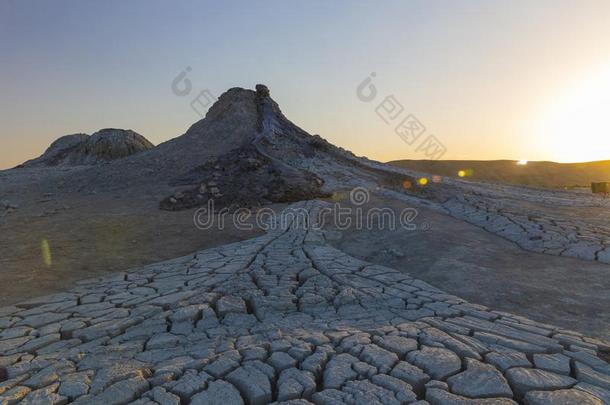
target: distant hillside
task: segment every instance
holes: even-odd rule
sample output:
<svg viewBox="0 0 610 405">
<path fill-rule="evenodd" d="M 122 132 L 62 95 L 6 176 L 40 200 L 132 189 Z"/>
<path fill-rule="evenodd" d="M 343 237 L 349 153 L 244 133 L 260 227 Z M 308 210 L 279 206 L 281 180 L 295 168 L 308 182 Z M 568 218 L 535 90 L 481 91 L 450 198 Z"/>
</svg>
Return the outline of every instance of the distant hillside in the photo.
<svg viewBox="0 0 610 405">
<path fill-rule="evenodd" d="M 108 128 L 97 131 L 93 135 L 81 134 L 75 134 L 63 136 L 54 141 L 42 155 L 37 158 L 28 161 L 17 167 L 29 167 L 69 166 L 86 165 L 94 165 L 130 156 L 153 148 L 155 146 L 141 135 L 131 130 Z"/>
<path fill-rule="evenodd" d="M 466 179 L 515 184 L 539 187 L 554 188 L 576 187 L 580 186 L 589 187 L 592 181 L 610 181 L 610 160 L 579 163 L 560 163 L 544 161 L 529 162 L 525 165 L 519 165 L 515 160 L 495 160 L 489 161 L 467 160 L 399 160 L 388 163 L 400 167 L 445 176 L 458 177 L 458 172 L 462 170 L 468 173 Z"/>
</svg>

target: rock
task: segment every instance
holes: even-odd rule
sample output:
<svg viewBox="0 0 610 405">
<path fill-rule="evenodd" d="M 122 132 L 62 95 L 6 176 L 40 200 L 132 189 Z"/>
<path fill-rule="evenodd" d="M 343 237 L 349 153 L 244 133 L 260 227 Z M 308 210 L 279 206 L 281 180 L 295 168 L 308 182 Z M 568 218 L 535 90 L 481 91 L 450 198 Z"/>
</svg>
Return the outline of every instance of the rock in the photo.
<svg viewBox="0 0 610 405">
<path fill-rule="evenodd" d="M 270 92 L 267 86 L 266 86 L 262 84 L 257 84 L 255 87 L 256 92 L 258 97 L 268 97 L 270 96 Z"/>
<path fill-rule="evenodd" d="M 549 372 L 544 370 L 521 368 L 511 368 L 506 373 L 506 377 L 514 391 L 515 395 L 519 398 L 523 397 L 528 391 L 543 390 L 554 390 L 573 387 L 577 381 L 570 377 Z"/>
<path fill-rule="evenodd" d="M 431 380 L 425 384 L 425 389 L 428 390 L 433 389 L 437 389 L 445 391 L 449 391 L 449 387 L 447 383 L 442 381 L 436 380 Z"/>
<path fill-rule="evenodd" d="M 296 399 L 304 397 L 311 397 L 316 390 L 316 382 L 314 376 L 310 372 L 299 370 L 295 368 L 284 369 L 280 375 L 278 382 L 278 394 L 277 401 L 286 401 L 292 399 Z"/>
<path fill-rule="evenodd" d="M 144 392 L 148 390 L 149 386 L 148 382 L 143 377 L 136 377 L 126 380 L 120 381 L 112 385 L 99 394 L 87 399 L 86 403 L 104 405 L 123 405 L 135 400 L 141 396 Z"/>
<path fill-rule="evenodd" d="M 452 393 L 471 398 L 488 398 L 501 397 L 512 398 L 513 394 L 506 380 L 503 376 L 494 366 L 482 363 L 472 359 L 467 359 L 467 369 L 463 372 L 448 378 L 447 382 Z"/>
<path fill-rule="evenodd" d="M 553 354 L 533 354 L 533 361 L 536 368 L 543 370 L 565 375 L 570 375 L 571 371 L 570 364 L 570 359 L 566 356 L 559 353 Z"/>
<path fill-rule="evenodd" d="M 90 386 L 91 382 L 90 375 L 93 373 L 82 372 L 78 373 L 69 374 L 62 376 L 60 384 L 58 391 L 59 394 L 66 397 L 70 400 L 74 400 L 74 399 L 89 393 Z"/>
<path fill-rule="evenodd" d="M 249 404 L 254 405 L 263 405 L 271 402 L 272 398 L 272 394 L 271 385 L 268 377 L 262 372 L 252 365 L 246 365 L 235 370 L 226 376 L 226 380 L 235 386 L 241 393 Z"/>
<path fill-rule="evenodd" d="M 23 325 L 30 326 L 34 328 L 38 328 L 52 323 L 61 321 L 69 317 L 69 314 L 59 313 L 41 313 L 43 314 L 32 315 L 25 318 L 18 323 L 18 325 Z"/>
<path fill-rule="evenodd" d="M 572 388 L 583 391 L 595 397 L 600 399 L 605 404 L 610 404 L 610 390 L 606 390 L 600 387 L 586 383 L 579 383 Z"/>
<path fill-rule="evenodd" d="M 59 383 L 57 383 L 38 389 L 27 394 L 25 398 L 19 404 L 30 405 L 46 404 L 53 405 L 63 405 L 68 403 L 68 398 L 61 396 L 56 393 Z"/>
<path fill-rule="evenodd" d="M 160 405 L 180 405 L 181 402 L 179 397 L 167 391 L 163 388 L 159 387 L 154 387 L 151 391 L 149 395 L 154 401 Z"/>
<path fill-rule="evenodd" d="M 587 383 L 598 386 L 607 390 L 610 390 L 610 375 L 601 373 L 596 371 L 592 368 L 576 360 L 574 367 L 576 378 L 581 381 Z"/>
<path fill-rule="evenodd" d="M 217 311 L 219 316 L 223 316 L 231 312 L 236 313 L 245 313 L 247 312 L 245 303 L 243 299 L 239 297 L 231 296 L 226 296 L 219 299 L 217 303 Z"/>
<path fill-rule="evenodd" d="M 192 291 L 178 291 L 180 292 L 171 293 L 155 298 L 147 302 L 148 304 L 153 305 L 158 305 L 164 307 L 164 309 L 174 308 L 181 305 L 181 301 L 182 302 L 193 296 L 196 293 Z"/>
<path fill-rule="evenodd" d="M 309 356 L 302 362 L 301 367 L 304 371 L 309 371 L 317 377 L 319 377 L 321 374 L 328 358 L 328 353 L 323 350 L 317 349 L 316 352 Z"/>
<path fill-rule="evenodd" d="M 296 360 L 286 353 L 282 352 L 274 352 L 270 357 L 268 363 L 275 368 L 278 373 L 286 369 L 296 366 L 297 362 Z"/>
<path fill-rule="evenodd" d="M 401 361 L 391 371 L 390 375 L 408 383 L 413 387 L 414 392 L 421 396 L 424 392 L 424 386 L 431 378 L 426 374 L 421 369 L 406 362 Z"/>
<path fill-rule="evenodd" d="M 371 380 L 374 384 L 385 388 L 393 392 L 397 400 L 403 403 L 409 403 L 413 402 L 417 400 L 417 395 L 412 391 L 412 387 L 407 383 L 397 378 L 388 375 L 382 374 L 377 374 L 372 377 Z"/>
<path fill-rule="evenodd" d="M 214 198 L 214 208 L 241 207 L 249 207 L 261 205 L 271 202 L 285 203 L 329 196 L 323 189 L 325 184 L 324 180 L 304 167 L 287 165 L 263 152 L 255 145 L 249 144 L 233 150 L 189 171 L 171 184 L 178 186 L 191 186 L 192 188 L 183 190 L 184 197 L 179 200 L 170 195 L 160 202 L 161 209 L 174 211 L 208 205 L 208 198 L 197 198 L 208 193 Z M 222 168 L 222 177 L 231 179 L 231 182 L 223 183 L 221 189 L 216 181 L 208 181 L 203 193 L 201 186 L 192 187 L 191 184 L 201 184 L 218 173 L 217 166 Z M 173 197 L 177 202 L 171 202 Z"/>
<path fill-rule="evenodd" d="M 206 390 L 192 397 L 190 404 L 191 405 L 245 405 L 238 390 L 230 384 L 221 380 L 211 382 Z"/>
<path fill-rule="evenodd" d="M 399 360 L 396 354 L 373 344 L 365 346 L 360 354 L 360 358 L 364 361 L 374 366 L 378 369 L 380 373 L 388 373 Z"/>
<path fill-rule="evenodd" d="M 426 391 L 426 399 L 430 405 L 518 405 L 515 401 L 505 398 L 481 399 L 472 399 L 459 396 L 440 389 L 433 388 Z"/>
<path fill-rule="evenodd" d="M 15 404 L 21 401 L 31 390 L 30 388 L 22 386 L 16 386 L 3 393 L 0 397 L 0 403 L 4 405 L 4 404 L 9 405 Z"/>
<path fill-rule="evenodd" d="M 151 350 L 164 348 L 176 346 L 180 341 L 180 337 L 170 333 L 159 333 L 159 334 L 152 336 L 146 344 L 147 350 Z"/>
<path fill-rule="evenodd" d="M 356 363 L 359 360 L 348 354 L 339 354 L 331 359 L 327 364 L 323 376 L 323 384 L 324 388 L 333 388 L 338 389 L 346 382 L 355 378 L 359 375 L 352 369 L 352 364 Z"/>
<path fill-rule="evenodd" d="M 68 372 L 73 371 L 74 367 L 72 363 L 64 361 L 62 362 L 58 362 L 37 372 L 28 379 L 22 382 L 22 384 L 31 388 L 34 389 L 45 387 L 54 383 L 60 379 L 60 374 Z"/>
<path fill-rule="evenodd" d="M 531 367 L 531 364 L 524 353 L 511 351 L 513 352 L 491 352 L 485 355 L 485 360 L 489 363 L 497 367 L 500 371 L 504 372 L 510 368 L 515 367 Z"/>
<path fill-rule="evenodd" d="M 315 393 L 312 398 L 313 402 L 317 404 L 348 404 L 352 403 L 357 404 L 388 404 L 397 405 L 401 403 L 396 397 L 396 395 L 393 391 L 372 383 L 366 380 L 357 380 L 355 381 L 348 381 L 341 390 L 328 389 Z"/>
<path fill-rule="evenodd" d="M 461 370 L 461 360 L 455 353 L 443 348 L 423 346 L 421 350 L 409 352 L 407 358 L 408 361 L 422 369 L 434 379 L 443 379 L 455 374 Z"/>
<path fill-rule="evenodd" d="M 188 370 L 176 381 L 167 385 L 167 388 L 173 393 L 180 397 L 185 402 L 196 393 L 204 389 L 208 381 L 213 378 L 205 372 L 198 373 L 194 370 Z"/>
<path fill-rule="evenodd" d="M 606 374 L 610 374 L 610 365 L 605 361 L 601 359 L 594 354 L 584 350 L 574 351 L 564 351 L 563 353 L 567 356 L 588 366 L 596 370 L 596 371 L 605 372 Z"/>
<path fill-rule="evenodd" d="M 27 342 L 31 340 L 32 338 L 28 336 L 24 336 L 22 337 L 14 338 L 10 339 L 0 340 L 0 352 L 4 353 L 8 353 L 11 350 L 18 348 L 22 346 Z"/>
<path fill-rule="evenodd" d="M 418 349 L 418 344 L 417 340 L 400 336 L 385 336 L 383 337 L 375 336 L 373 340 L 378 346 L 386 350 L 393 352 L 400 357 L 403 358 L 408 352 L 413 351 Z"/>
<path fill-rule="evenodd" d="M 223 378 L 225 375 L 239 366 L 239 355 L 234 356 L 230 353 L 221 356 L 206 366 L 204 370 L 208 373 L 217 378 Z"/>
<path fill-rule="evenodd" d="M 95 395 L 101 392 L 114 383 L 123 380 L 134 378 L 143 380 L 150 376 L 150 370 L 144 365 L 146 364 L 136 361 L 124 361 L 107 367 L 101 368 L 92 380 L 91 387 L 91 394 Z"/>
<path fill-rule="evenodd" d="M 16 386 L 21 382 L 28 377 L 28 374 L 26 374 L 21 376 L 13 378 L 8 380 L 5 378 L 2 379 L 2 382 L 0 382 L 0 395 L 1 395 L 12 388 Z"/>
<path fill-rule="evenodd" d="M 572 389 L 563 389 L 565 390 L 547 391 L 531 391 L 526 394 L 524 399 L 525 405 L 546 405 L 550 404 L 559 405 L 602 405 L 605 403 L 598 398 L 583 391 Z"/>
<path fill-rule="evenodd" d="M 53 333 L 30 340 L 18 348 L 20 351 L 32 353 L 40 349 L 53 343 L 58 342 L 61 338 L 59 333 Z"/>
</svg>

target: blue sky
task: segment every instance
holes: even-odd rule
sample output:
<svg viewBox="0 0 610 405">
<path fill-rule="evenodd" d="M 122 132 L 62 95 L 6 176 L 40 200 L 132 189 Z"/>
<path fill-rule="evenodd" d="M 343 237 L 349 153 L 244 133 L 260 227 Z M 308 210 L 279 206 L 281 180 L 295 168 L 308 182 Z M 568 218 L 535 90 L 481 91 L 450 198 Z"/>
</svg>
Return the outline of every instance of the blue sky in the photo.
<svg viewBox="0 0 610 405">
<path fill-rule="evenodd" d="M 376 2 L 354 1 L 317 1 L 297 2 L 275 1 L 54 1 L 0 0 L 0 168 L 10 167 L 42 152 L 52 140 L 67 133 L 90 132 L 106 127 L 132 128 L 156 144 L 181 134 L 200 117 L 188 105 L 200 90 L 209 89 L 216 97 L 232 86 L 253 88 L 256 83 L 266 83 L 287 116 L 310 133 L 318 133 L 334 143 L 375 159 L 423 158 L 375 114 L 376 103 L 364 103 L 356 97 L 356 86 L 372 72 L 376 73 L 375 84 L 381 97 L 392 95 L 448 148 L 444 158 L 467 159 L 519 158 L 564 160 L 550 144 L 544 119 L 555 102 L 585 78 L 610 67 L 610 2 L 601 1 L 398 1 Z M 193 85 L 193 94 L 182 98 L 171 92 L 171 81 L 188 66 L 192 68 L 188 76 Z M 566 134 L 563 149 L 572 141 Z"/>
</svg>

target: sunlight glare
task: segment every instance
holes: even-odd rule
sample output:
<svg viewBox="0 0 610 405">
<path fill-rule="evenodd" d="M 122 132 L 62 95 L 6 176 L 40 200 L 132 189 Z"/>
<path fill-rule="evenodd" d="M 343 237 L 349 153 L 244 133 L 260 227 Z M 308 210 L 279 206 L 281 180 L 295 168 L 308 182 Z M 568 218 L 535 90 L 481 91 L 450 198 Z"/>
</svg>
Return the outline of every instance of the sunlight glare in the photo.
<svg viewBox="0 0 610 405">
<path fill-rule="evenodd" d="M 550 151 L 554 160 L 562 162 L 577 162 L 610 159 L 610 143 L 607 139 L 610 135 L 610 121 L 608 117 L 610 110 L 610 65 L 596 74 L 594 74 L 580 82 L 577 86 L 566 91 L 549 109 L 543 119 L 541 131 L 543 146 Z"/>
</svg>

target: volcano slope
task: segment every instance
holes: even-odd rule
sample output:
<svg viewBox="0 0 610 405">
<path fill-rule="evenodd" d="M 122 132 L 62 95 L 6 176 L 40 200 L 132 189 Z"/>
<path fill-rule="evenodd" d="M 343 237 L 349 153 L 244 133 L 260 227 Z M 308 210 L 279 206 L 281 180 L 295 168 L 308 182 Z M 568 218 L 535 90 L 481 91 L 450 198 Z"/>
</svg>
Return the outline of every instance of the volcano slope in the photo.
<svg viewBox="0 0 610 405">
<path fill-rule="evenodd" d="M 173 211 L 204 205 L 211 199 L 228 206 L 234 201 L 243 206 L 292 201 L 326 196 L 338 190 L 364 187 L 382 195 L 400 199 L 416 206 L 427 207 L 466 221 L 509 240 L 530 251 L 610 263 L 610 218 L 606 215 L 610 201 L 583 193 L 471 182 L 448 178 L 433 182 L 430 175 L 379 163 L 359 157 L 299 128 L 285 117 L 265 86 L 259 84 L 256 91 L 234 88 L 225 92 L 209 110 L 205 118 L 192 125 L 183 135 L 150 149 L 100 165 L 67 167 L 51 170 L 24 169 L 20 181 L 0 186 L 0 195 L 23 206 L 45 194 L 60 195 L 64 198 L 117 194 L 121 199 L 156 198 L 155 205 Z M 425 187 L 418 187 L 418 177 L 426 177 L 430 180 Z M 411 184 L 407 190 L 403 184 Z M 36 180 L 27 181 L 25 176 Z"/>
<path fill-rule="evenodd" d="M 610 402 L 610 365 L 602 358 L 610 353 L 610 343 L 467 302 L 395 270 L 360 261 L 328 246 L 315 226 L 322 203 L 310 202 L 292 206 L 309 214 L 297 221 L 270 223 L 270 233 L 251 240 L 199 252 L 189 256 L 106 277 L 81 281 L 76 288 L 61 294 L 42 297 L 0 309 L 0 399 L 1 403 L 156 404 L 407 404 L 601 404 Z"/>
<path fill-rule="evenodd" d="M 234 88 L 222 95 L 205 119 L 193 125 L 185 135 L 143 154 L 125 160 L 125 164 L 135 164 L 137 171 L 117 164 L 115 170 L 128 174 L 141 172 L 143 166 L 150 165 L 163 175 L 160 179 L 179 192 L 167 197 L 160 205 L 167 209 L 181 209 L 203 204 L 211 198 L 228 201 L 235 200 L 247 205 L 295 201 L 308 198 L 317 198 L 344 188 L 362 187 L 422 207 L 431 208 L 468 222 L 509 240 L 526 250 L 547 254 L 610 263 L 610 218 L 606 215 L 610 201 L 585 193 L 473 182 L 447 178 L 434 182 L 430 175 L 378 163 L 355 155 L 299 128 L 285 117 L 265 86 L 258 84 L 256 92 Z M 234 170 L 236 157 L 245 150 L 260 155 L 267 176 L 252 176 L 251 167 L 246 167 L 236 176 Z M 71 179 L 78 184 L 111 187 L 115 182 L 109 183 L 108 170 L 97 173 L 104 178 Z M 288 186 L 292 180 L 304 192 L 295 194 Z M 427 186 L 421 188 L 416 180 L 421 177 L 429 178 Z M 217 189 L 219 194 L 210 193 L 211 188 Z M 132 185 L 142 180 L 128 180 Z M 248 184 L 259 186 L 248 190 Z M 408 189 L 403 187 L 406 181 L 410 185 Z M 226 171 L 232 176 L 222 176 Z M 278 177 L 289 181 L 277 181 Z M 209 186 L 210 178 L 215 185 Z"/>
</svg>

